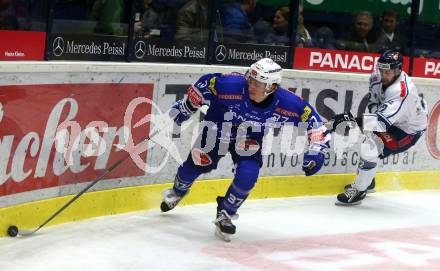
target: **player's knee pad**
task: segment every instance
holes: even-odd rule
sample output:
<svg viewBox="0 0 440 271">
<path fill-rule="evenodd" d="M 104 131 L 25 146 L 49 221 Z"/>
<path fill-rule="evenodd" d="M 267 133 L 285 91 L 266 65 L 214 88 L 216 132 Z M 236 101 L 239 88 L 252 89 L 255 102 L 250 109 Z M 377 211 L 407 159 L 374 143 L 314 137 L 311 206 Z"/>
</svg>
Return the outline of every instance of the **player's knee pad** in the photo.
<svg viewBox="0 0 440 271">
<path fill-rule="evenodd" d="M 207 173 L 211 171 L 217 167 L 218 157 L 212 157 L 212 154 L 203 152 L 201 149 L 197 148 L 193 148 L 190 153 L 185 163 L 187 163 L 196 171 L 202 173 Z"/>
</svg>

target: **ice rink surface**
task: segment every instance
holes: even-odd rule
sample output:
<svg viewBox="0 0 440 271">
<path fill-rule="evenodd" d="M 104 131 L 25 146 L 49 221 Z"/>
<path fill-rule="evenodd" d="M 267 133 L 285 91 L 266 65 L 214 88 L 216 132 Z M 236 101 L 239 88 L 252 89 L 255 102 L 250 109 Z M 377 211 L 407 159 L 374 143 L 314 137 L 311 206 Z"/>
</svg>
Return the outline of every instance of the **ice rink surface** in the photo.
<svg viewBox="0 0 440 271">
<path fill-rule="evenodd" d="M 334 205 L 335 197 L 301 197 L 284 199 L 248 200 L 240 210 L 240 218 L 235 221 L 237 233 L 229 244 L 214 237 L 214 220 L 216 206 L 212 204 L 178 207 L 165 215 L 156 210 L 104 217 L 45 228 L 33 236 L 25 238 L 0 238 L 0 271 L 7 271 L 68 271 L 173 270 L 317 270 L 321 271 L 408 270 L 440 270 L 440 191 L 415 192 L 370 193 L 360 206 L 342 207 Z"/>
</svg>

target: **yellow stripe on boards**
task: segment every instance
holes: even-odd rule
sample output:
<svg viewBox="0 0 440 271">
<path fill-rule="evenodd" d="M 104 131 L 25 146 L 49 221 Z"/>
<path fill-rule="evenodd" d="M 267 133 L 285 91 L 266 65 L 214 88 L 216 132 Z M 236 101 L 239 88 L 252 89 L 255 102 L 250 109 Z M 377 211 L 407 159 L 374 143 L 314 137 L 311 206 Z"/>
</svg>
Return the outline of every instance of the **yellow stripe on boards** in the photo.
<svg viewBox="0 0 440 271">
<path fill-rule="evenodd" d="M 157 208 L 158 210 L 162 198 L 161 194 L 164 189 L 171 187 L 171 184 L 154 184 L 85 193 L 48 225 L 53 225 L 73 221 L 77 221 L 94 217 Z M 303 196 L 330 195 L 335 195 L 341 192 L 345 184 L 353 182 L 355 174 L 327 174 L 309 177 L 301 176 L 274 176 L 260 177 L 250 196 L 251 199 Z M 35 229 L 75 195 L 31 202 L 4 208 L 0 208 L 0 236 L 6 236 L 7 227 L 13 224 L 22 229 Z M 415 172 L 394 172 L 378 173 L 376 179 L 376 190 L 380 192 L 406 190 L 440 189 L 440 171 L 417 171 Z M 198 181 L 191 187 L 191 192 L 180 204 L 185 205 L 215 202 L 216 197 L 225 193 L 232 180 L 228 179 L 220 179 L 218 180 L 204 180 Z"/>
</svg>

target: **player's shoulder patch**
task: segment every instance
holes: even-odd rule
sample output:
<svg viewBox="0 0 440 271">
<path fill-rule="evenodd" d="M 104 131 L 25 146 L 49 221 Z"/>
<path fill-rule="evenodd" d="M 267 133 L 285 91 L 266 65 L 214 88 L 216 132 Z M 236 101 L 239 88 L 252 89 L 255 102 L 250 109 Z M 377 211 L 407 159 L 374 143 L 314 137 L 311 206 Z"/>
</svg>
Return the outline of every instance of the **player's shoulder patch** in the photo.
<svg viewBox="0 0 440 271">
<path fill-rule="evenodd" d="M 405 97 L 407 94 L 407 89 L 406 82 L 402 80 L 401 82 L 400 80 L 400 97 Z"/>
<path fill-rule="evenodd" d="M 213 93 L 213 95 L 217 96 L 217 91 L 215 87 L 215 85 L 217 77 L 216 78 L 215 76 L 211 78 L 209 84 L 209 88 L 208 86 L 209 90 Z"/>
<path fill-rule="evenodd" d="M 306 122 L 307 121 L 309 117 L 312 112 L 312 110 L 307 104 L 304 108 L 304 111 L 302 115 L 301 113 L 301 120 L 302 122 Z"/>
<path fill-rule="evenodd" d="M 217 78 L 221 76 L 221 74 L 219 73 L 215 73 L 213 74 L 206 74 L 201 77 L 194 85 L 197 88 L 202 91 L 204 90 L 206 91 L 207 90 L 211 92 L 212 94 L 216 96 L 217 95 L 217 91 L 216 86 Z"/>
<path fill-rule="evenodd" d="M 409 91 L 406 83 L 402 80 L 396 80 L 396 81 L 387 88 L 386 87 L 385 94 L 385 100 L 389 100 L 403 98 L 407 96 L 408 92 Z"/>
<path fill-rule="evenodd" d="M 370 75 L 369 81 L 370 87 L 376 85 L 381 84 L 381 79 L 379 74 L 375 72 Z"/>
<path fill-rule="evenodd" d="M 380 80 L 377 74 L 372 74 L 370 78 L 371 82 L 378 82 Z"/>
</svg>

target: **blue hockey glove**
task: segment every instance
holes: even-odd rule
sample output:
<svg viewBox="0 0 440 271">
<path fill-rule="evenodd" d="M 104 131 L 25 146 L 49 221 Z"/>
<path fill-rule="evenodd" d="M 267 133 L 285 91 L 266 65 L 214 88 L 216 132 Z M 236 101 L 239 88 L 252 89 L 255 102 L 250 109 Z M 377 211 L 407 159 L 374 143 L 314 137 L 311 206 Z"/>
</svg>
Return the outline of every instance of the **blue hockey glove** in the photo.
<svg viewBox="0 0 440 271">
<path fill-rule="evenodd" d="M 313 175 L 318 172 L 321 168 L 324 162 L 325 158 L 323 153 L 319 153 L 309 154 L 312 152 L 308 152 L 304 154 L 304 156 L 302 170 L 304 171 L 306 176 L 310 176 Z"/>
<path fill-rule="evenodd" d="M 322 168 L 325 158 L 325 154 L 328 146 L 325 144 L 312 144 L 310 147 L 309 151 L 308 151 L 304 154 L 302 170 L 304 171 L 306 176 L 310 176 L 315 174 L 316 173 Z"/>
<path fill-rule="evenodd" d="M 172 107 L 169 114 L 170 116 L 174 121 L 177 125 L 181 126 L 182 123 L 190 118 L 192 114 L 196 111 L 191 105 L 185 97 L 184 99 L 177 101 Z"/>
</svg>

